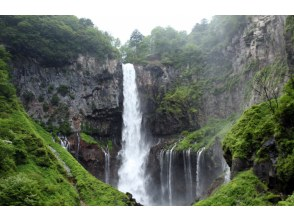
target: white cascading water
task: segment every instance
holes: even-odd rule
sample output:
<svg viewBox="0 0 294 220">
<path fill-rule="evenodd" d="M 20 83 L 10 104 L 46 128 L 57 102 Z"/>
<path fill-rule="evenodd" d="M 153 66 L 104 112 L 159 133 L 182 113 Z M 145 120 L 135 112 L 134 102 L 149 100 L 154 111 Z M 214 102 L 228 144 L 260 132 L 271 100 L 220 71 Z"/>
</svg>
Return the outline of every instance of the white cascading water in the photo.
<svg viewBox="0 0 294 220">
<path fill-rule="evenodd" d="M 194 196 L 193 193 L 193 184 L 192 177 L 191 156 L 191 148 L 189 148 L 189 149 L 183 152 L 184 166 L 185 181 L 186 185 L 186 197 L 187 201 L 192 201 Z"/>
<path fill-rule="evenodd" d="M 230 168 L 226 162 L 227 161 L 223 158 L 222 162 L 222 166 L 224 171 L 224 183 L 228 183 L 230 180 L 230 174 L 231 176 Z"/>
<path fill-rule="evenodd" d="M 201 167 L 200 165 L 201 161 L 201 155 L 205 148 L 204 147 L 200 149 L 199 149 L 197 153 L 197 163 L 196 167 L 197 165 L 196 173 L 197 171 L 196 176 L 196 197 L 199 198 L 200 198 L 202 193 L 201 190 L 200 180 L 202 179 L 200 177 L 201 173 L 201 169 L 200 171 Z"/>
<path fill-rule="evenodd" d="M 118 171 L 119 178 L 118 185 L 118 190 L 125 192 L 130 192 L 137 201 L 145 205 L 149 205 L 148 193 L 147 195 L 145 184 L 146 180 L 145 176 L 145 162 L 147 158 L 149 151 L 149 145 L 145 142 L 142 131 L 141 126 L 142 118 L 142 114 L 140 110 L 140 104 L 136 82 L 136 76 L 133 64 L 123 64 L 123 93 L 124 97 L 123 106 L 123 120 L 122 143 L 122 148 L 119 154 L 121 156 L 121 160 L 122 164 Z"/>
<path fill-rule="evenodd" d="M 172 164 L 173 156 L 173 151 L 176 146 L 176 143 L 171 149 L 170 151 L 167 151 L 169 156 L 169 163 L 168 180 L 168 187 L 169 203 L 170 207 L 173 203 L 173 201 L 172 192 L 173 192 L 172 187 L 172 177 L 173 179 L 172 171 L 173 171 L 172 167 L 173 163 Z"/>
<path fill-rule="evenodd" d="M 110 182 L 110 176 L 109 178 L 110 172 L 110 154 L 108 149 L 108 145 L 107 147 L 107 151 L 102 148 L 102 150 L 104 154 L 104 162 L 105 160 L 104 167 L 104 175 L 105 175 L 104 179 L 105 183 L 109 184 Z"/>
</svg>

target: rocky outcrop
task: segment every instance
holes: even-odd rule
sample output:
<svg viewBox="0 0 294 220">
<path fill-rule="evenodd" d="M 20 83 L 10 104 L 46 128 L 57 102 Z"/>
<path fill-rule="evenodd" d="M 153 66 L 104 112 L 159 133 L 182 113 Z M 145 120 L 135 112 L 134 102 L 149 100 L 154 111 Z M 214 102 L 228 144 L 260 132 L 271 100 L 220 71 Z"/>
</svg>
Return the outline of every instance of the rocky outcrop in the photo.
<svg viewBox="0 0 294 220">
<path fill-rule="evenodd" d="M 254 85 L 254 75 L 265 67 L 271 65 L 281 64 L 286 66 L 286 46 L 284 34 L 284 30 L 285 16 L 250 16 L 247 26 L 234 35 L 229 44 L 224 48 L 219 51 L 213 52 L 208 55 L 205 61 L 209 66 L 204 74 L 209 83 L 205 86 L 201 92 L 200 104 L 194 108 L 198 110 L 197 114 L 192 114 L 186 109 L 184 115 L 170 114 L 165 114 L 157 111 L 163 96 L 170 88 L 174 86 L 176 81 L 184 70 L 178 70 L 174 68 L 152 63 L 144 66 L 136 65 L 137 80 L 142 102 L 142 109 L 144 113 L 144 118 L 151 129 L 153 135 L 158 137 L 162 136 L 175 134 L 185 130 L 194 130 L 207 123 L 209 118 L 225 118 L 237 112 L 241 112 L 252 105 L 264 101 L 264 97 L 259 94 L 253 89 Z M 269 90 L 275 90 L 276 94 L 280 94 L 282 87 L 288 77 L 274 70 L 270 74 L 270 80 L 267 81 Z"/>
<path fill-rule="evenodd" d="M 120 137 L 122 120 L 122 71 L 121 64 L 115 60 L 109 60 L 102 62 L 92 57 L 80 56 L 72 65 L 61 67 L 63 68 L 43 68 L 33 60 L 29 59 L 14 59 L 13 64 L 12 79 L 17 88 L 18 93 L 27 110 L 28 114 L 35 119 L 47 124 L 47 125 L 60 126 L 68 123 L 72 132 L 78 132 L 82 129 L 87 130 L 91 133 L 97 136 L 107 136 Z"/>
</svg>

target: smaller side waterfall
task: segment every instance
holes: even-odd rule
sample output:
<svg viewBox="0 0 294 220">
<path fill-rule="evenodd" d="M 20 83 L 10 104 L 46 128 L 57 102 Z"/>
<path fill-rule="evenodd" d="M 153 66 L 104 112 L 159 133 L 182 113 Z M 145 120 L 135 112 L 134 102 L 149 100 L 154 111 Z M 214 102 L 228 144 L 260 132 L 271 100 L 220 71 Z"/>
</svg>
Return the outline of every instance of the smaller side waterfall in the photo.
<svg viewBox="0 0 294 220">
<path fill-rule="evenodd" d="M 168 180 L 168 189 L 169 201 L 169 205 L 172 205 L 173 204 L 172 199 L 173 201 L 172 192 L 173 192 L 172 187 L 173 174 L 172 171 L 173 171 L 172 167 L 173 163 L 172 164 L 173 156 L 173 151 L 176 146 L 175 144 L 171 149 L 172 150 L 168 151 L 167 152 L 169 156 L 169 163 Z"/>
<path fill-rule="evenodd" d="M 198 199 L 201 198 L 202 192 L 201 185 L 200 180 L 201 182 L 201 158 L 202 152 L 203 152 L 205 148 L 201 148 L 197 153 L 197 160 L 196 177 L 196 196 Z"/>
<path fill-rule="evenodd" d="M 102 150 L 104 154 L 104 182 L 108 184 L 110 184 L 110 155 L 109 150 L 107 145 L 107 150 L 106 150 L 102 148 Z"/>
<path fill-rule="evenodd" d="M 186 192 L 186 197 L 187 201 L 192 201 L 194 196 L 193 189 L 192 168 L 191 163 L 191 149 L 189 148 L 188 150 L 184 151 L 183 157 L 184 161 L 184 172 L 185 176 Z"/>
<path fill-rule="evenodd" d="M 222 166 L 224 171 L 224 183 L 226 183 L 230 181 L 230 179 L 231 173 L 230 168 L 226 162 L 224 158 L 223 158 L 222 162 Z"/>
<path fill-rule="evenodd" d="M 165 180 L 167 179 L 165 173 L 165 152 L 166 151 L 162 150 L 160 152 L 160 172 L 161 188 L 161 204 L 164 204 L 165 202 L 166 187 Z"/>
<path fill-rule="evenodd" d="M 70 145 L 69 146 L 69 142 L 66 136 L 58 136 L 58 137 L 60 141 L 60 145 L 68 150 Z"/>
</svg>

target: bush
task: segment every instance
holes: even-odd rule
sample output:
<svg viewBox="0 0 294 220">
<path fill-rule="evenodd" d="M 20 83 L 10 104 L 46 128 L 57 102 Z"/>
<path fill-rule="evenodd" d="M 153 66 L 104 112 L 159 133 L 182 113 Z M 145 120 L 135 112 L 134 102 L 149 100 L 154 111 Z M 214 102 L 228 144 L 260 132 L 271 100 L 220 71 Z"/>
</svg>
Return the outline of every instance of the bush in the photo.
<svg viewBox="0 0 294 220">
<path fill-rule="evenodd" d="M 251 170 L 238 174 L 231 182 L 221 186 L 217 191 L 208 198 L 193 204 L 199 206 L 208 206 L 212 205 L 217 206 L 243 206 L 245 205 L 249 206 L 253 206 L 260 205 L 258 206 L 271 205 L 273 204 L 269 200 L 275 195 L 269 193 L 267 187 L 255 176 Z"/>
<path fill-rule="evenodd" d="M 40 197 L 39 199 L 40 190 L 38 185 L 36 181 L 32 180 L 27 176 L 25 174 L 19 173 L 19 174 L 12 176 L 10 176 L 6 179 L 1 179 L 0 182 L 0 205 L 3 206 L 15 206 L 24 205 L 28 206 L 41 205 L 43 205 L 39 203 Z"/>
<path fill-rule="evenodd" d="M 55 94 L 52 96 L 51 103 L 53 106 L 58 106 L 59 104 L 60 99 L 57 94 Z"/>
<path fill-rule="evenodd" d="M 8 99 L 13 97 L 15 93 L 15 90 L 13 86 L 9 83 L 5 83 L 1 82 L 0 85 L 0 97 L 1 95 Z"/>
<path fill-rule="evenodd" d="M 15 150 L 13 144 L 7 141 L 3 140 L 0 139 L 0 172 L 5 172 L 16 169 L 15 168 L 14 157 Z"/>
<path fill-rule="evenodd" d="M 64 85 L 61 85 L 57 88 L 57 92 L 63 96 L 65 96 L 69 93 L 69 89 L 68 86 Z"/>
<path fill-rule="evenodd" d="M 43 105 L 43 110 L 44 112 L 48 112 L 49 108 L 49 104 L 46 102 L 44 102 Z"/>
<path fill-rule="evenodd" d="M 23 97 L 25 104 L 27 104 L 34 100 L 35 98 L 34 92 L 33 94 L 31 91 L 25 91 L 23 95 Z"/>
</svg>

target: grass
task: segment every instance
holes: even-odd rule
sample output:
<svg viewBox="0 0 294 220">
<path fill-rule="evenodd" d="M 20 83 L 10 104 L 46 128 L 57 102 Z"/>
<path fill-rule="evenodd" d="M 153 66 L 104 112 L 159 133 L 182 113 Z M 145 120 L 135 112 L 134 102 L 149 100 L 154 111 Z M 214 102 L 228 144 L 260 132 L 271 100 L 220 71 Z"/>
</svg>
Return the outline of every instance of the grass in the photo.
<svg viewBox="0 0 294 220">
<path fill-rule="evenodd" d="M 109 139 L 101 140 L 96 140 L 91 136 L 83 132 L 81 133 L 80 134 L 80 135 L 83 141 L 87 143 L 87 144 L 91 144 L 96 145 L 101 148 L 106 149 L 107 147 L 109 151 L 111 151 L 113 146 L 112 142 L 113 141 Z"/>
<path fill-rule="evenodd" d="M 184 137 L 177 145 L 176 150 L 183 151 L 181 150 L 186 150 L 190 148 L 194 151 L 198 151 L 201 148 L 206 146 L 210 146 L 214 141 L 216 137 L 223 138 L 225 134 L 231 127 L 235 120 L 236 116 L 232 116 L 224 120 L 211 120 L 203 127 L 198 130 L 191 132 L 184 131 L 182 134 Z"/>
<path fill-rule="evenodd" d="M 273 194 L 268 192 L 267 186 L 260 181 L 253 173 L 251 170 L 240 173 L 236 176 L 232 181 L 220 187 L 213 195 L 208 198 L 195 203 L 194 205 L 199 206 L 208 206 L 212 205 L 217 206 L 255 206 L 274 205 L 269 201 L 277 196 Z"/>
</svg>

